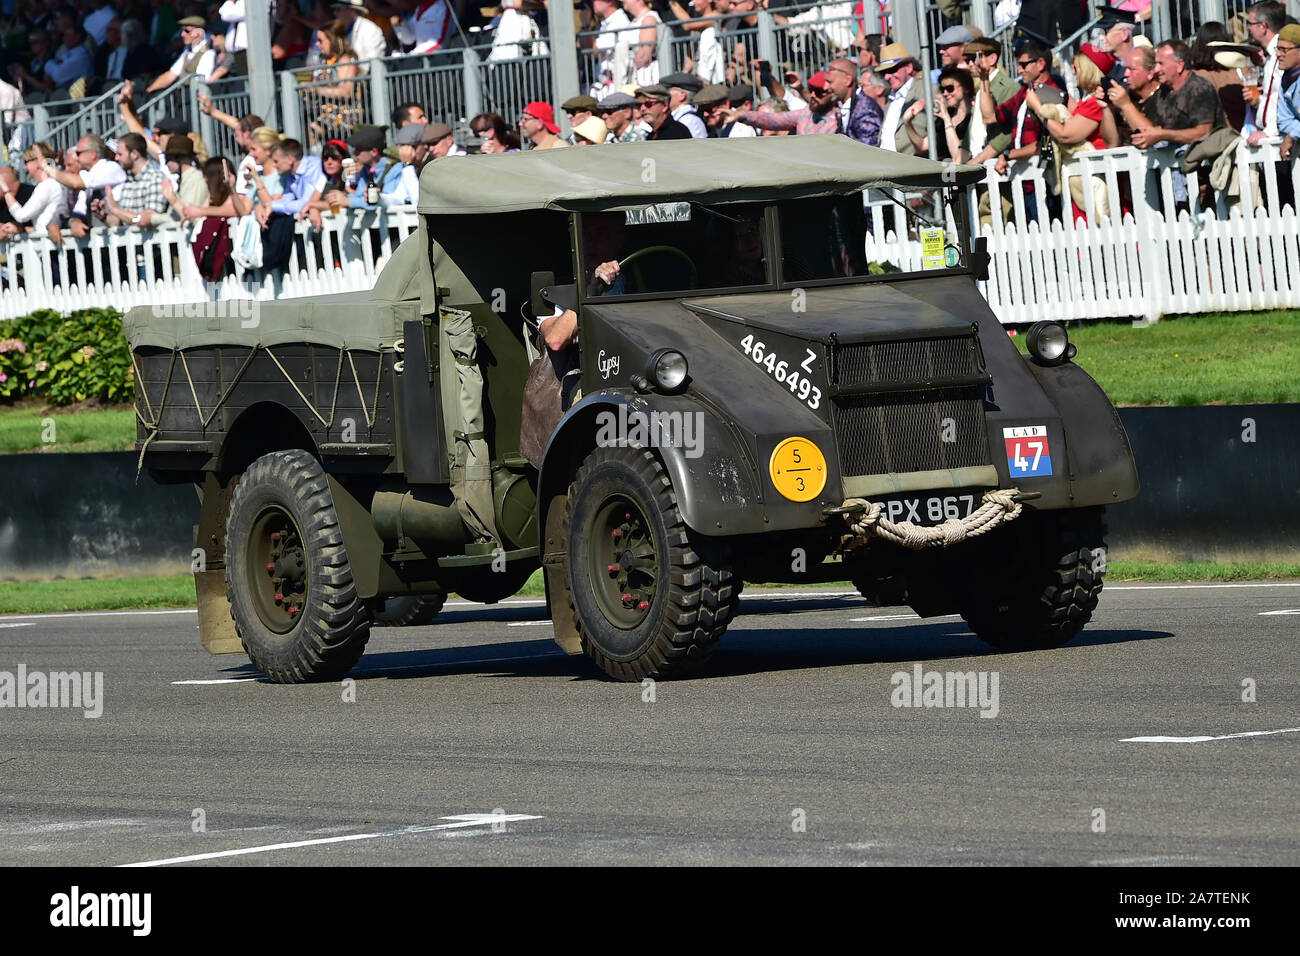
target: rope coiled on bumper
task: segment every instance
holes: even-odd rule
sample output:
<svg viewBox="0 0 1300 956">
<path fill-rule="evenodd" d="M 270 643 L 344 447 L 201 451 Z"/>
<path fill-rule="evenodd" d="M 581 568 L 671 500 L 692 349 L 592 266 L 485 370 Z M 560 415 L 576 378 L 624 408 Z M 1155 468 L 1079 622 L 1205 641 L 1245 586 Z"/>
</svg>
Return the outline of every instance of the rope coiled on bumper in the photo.
<svg viewBox="0 0 1300 956">
<path fill-rule="evenodd" d="M 921 526 L 906 521 L 895 524 L 884 517 L 881 504 L 858 498 L 847 499 L 844 507 L 863 506 L 863 512 L 849 521 L 851 534 L 864 541 L 876 537 L 913 550 L 939 546 L 946 548 L 993 530 L 1019 516 L 1022 510 L 1019 489 L 1000 489 L 987 492 L 982 497 L 983 504 L 969 515 L 960 519 L 949 519 L 936 526 Z"/>
</svg>

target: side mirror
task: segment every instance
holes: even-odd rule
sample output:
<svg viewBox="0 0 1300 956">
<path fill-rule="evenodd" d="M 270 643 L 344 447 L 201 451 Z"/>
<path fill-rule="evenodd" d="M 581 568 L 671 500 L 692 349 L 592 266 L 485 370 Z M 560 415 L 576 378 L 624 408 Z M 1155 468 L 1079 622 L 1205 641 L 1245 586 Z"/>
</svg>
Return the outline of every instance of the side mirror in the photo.
<svg viewBox="0 0 1300 956">
<path fill-rule="evenodd" d="M 539 319 L 550 315 L 553 307 L 542 297 L 542 290 L 554 286 L 556 282 L 555 274 L 551 271 L 531 273 L 531 296 L 530 303 L 533 316 Z"/>
<path fill-rule="evenodd" d="M 991 263 L 991 255 L 987 252 L 988 241 L 986 236 L 980 236 L 974 240 L 971 267 L 975 278 L 980 281 L 987 281 L 989 277 L 989 267 Z"/>
</svg>

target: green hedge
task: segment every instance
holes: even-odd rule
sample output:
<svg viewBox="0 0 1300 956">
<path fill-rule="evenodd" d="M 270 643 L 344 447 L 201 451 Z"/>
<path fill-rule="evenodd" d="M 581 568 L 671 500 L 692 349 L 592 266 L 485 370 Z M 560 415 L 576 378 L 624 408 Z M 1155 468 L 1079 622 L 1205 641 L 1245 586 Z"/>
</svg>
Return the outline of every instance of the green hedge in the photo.
<svg viewBox="0 0 1300 956">
<path fill-rule="evenodd" d="M 65 405 L 93 398 L 111 402 L 123 402 L 133 399 L 134 387 L 130 355 L 121 324 L 122 314 L 114 309 L 85 309 L 66 316 L 52 310 L 42 310 L 0 324 L 0 400 L 37 397 L 56 405 Z"/>
</svg>

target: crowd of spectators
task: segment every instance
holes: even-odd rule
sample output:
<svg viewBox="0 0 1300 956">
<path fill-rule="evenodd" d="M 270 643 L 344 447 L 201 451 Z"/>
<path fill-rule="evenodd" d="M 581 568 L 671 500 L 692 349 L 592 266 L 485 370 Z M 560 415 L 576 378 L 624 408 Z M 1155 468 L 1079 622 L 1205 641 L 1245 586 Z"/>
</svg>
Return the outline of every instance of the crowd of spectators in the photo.
<svg viewBox="0 0 1300 956">
<path fill-rule="evenodd" d="M 669 8 L 683 31 L 701 34 L 686 71 L 662 72 L 634 41 L 623 64 L 619 35 L 639 41 L 660 15 L 643 0 L 590 0 L 599 81 L 561 105 L 570 132 L 563 134 L 552 103 L 530 102 L 513 118 L 489 112 L 472 117 L 463 137 L 416 102 L 403 103 L 382 119 L 355 112 L 345 118 L 346 135 L 334 135 L 338 110 L 349 109 L 366 60 L 389 49 L 428 45 L 430 22 L 446 33 L 453 18 L 431 22 L 427 3 L 411 4 L 414 27 L 399 30 L 398 6 L 370 11 L 358 0 L 336 0 L 329 18 L 312 18 L 298 5 L 277 5 L 277 22 L 309 26 L 327 96 L 305 143 L 286 138 L 257 116 L 232 116 L 201 96 L 200 110 L 231 130 L 242 156 L 213 156 L 189 123 L 172 115 L 146 129 L 134 107 L 137 86 L 151 92 L 192 71 L 241 70 L 246 41 L 242 0 L 208 5 L 122 0 L 78 0 L 76 9 L 12 1 L 32 27 L 8 72 L 25 90 L 56 92 L 69 75 L 49 63 L 104 64 L 126 79 L 118 100 L 126 134 L 110 141 L 91 131 L 64 152 L 36 142 L 0 174 L 0 241 L 24 232 L 81 238 L 103 225 L 153 229 L 196 223 L 194 254 L 205 275 L 218 278 L 238 262 L 248 268 L 284 266 L 302 221 L 317 230 L 342 211 L 409 207 L 417 201 L 419 172 L 426 163 L 448 156 L 693 138 L 839 134 L 885 150 L 990 165 L 1002 174 L 1017 163 L 1053 165 L 1080 152 L 1122 146 L 1175 151 L 1184 169 L 1220 162 L 1243 139 L 1253 146 L 1277 136 L 1288 159 L 1300 128 L 1300 31 L 1277 2 L 1254 3 L 1241 20 L 1247 39 L 1219 23 L 1202 23 L 1190 39 L 1149 40 L 1138 32 L 1137 15 L 1121 13 L 1104 22 L 1070 63 L 1055 63 L 1047 47 L 1030 37 L 1017 44 L 1013 63 L 1003 63 L 1003 46 L 956 22 L 936 36 L 929 85 L 914 54 L 860 16 L 861 4 L 832 4 L 809 11 L 826 18 L 846 12 L 853 20 L 830 31 L 825 65 L 807 76 L 757 58 L 739 44 L 723 45 L 729 15 L 742 25 L 755 8 L 754 0 L 692 0 L 693 13 L 674 0 Z M 1073 180 L 1047 201 L 1053 215 L 1083 216 L 1089 184 Z M 530 16 L 532 0 L 503 8 L 501 23 Z M 510 25 L 514 44 L 539 42 L 540 35 L 519 23 Z M 996 200 L 1010 211 L 1010 185 L 983 197 L 984 216 Z M 786 26 L 821 22 L 795 13 L 780 20 Z M 1111 212 L 1103 189 L 1091 203 L 1103 216 Z M 40 45 L 52 32 L 65 43 L 53 52 Z M 135 74 L 134 67 L 146 63 L 162 72 Z M 225 33 L 212 33 L 214 18 L 229 25 Z M 89 49 L 98 35 L 106 46 Z"/>
</svg>

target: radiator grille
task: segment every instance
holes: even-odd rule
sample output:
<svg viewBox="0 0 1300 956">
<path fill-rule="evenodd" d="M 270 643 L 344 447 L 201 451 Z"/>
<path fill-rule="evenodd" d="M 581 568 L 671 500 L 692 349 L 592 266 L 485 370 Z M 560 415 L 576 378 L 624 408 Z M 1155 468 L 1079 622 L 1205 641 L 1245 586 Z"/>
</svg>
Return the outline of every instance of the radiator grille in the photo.
<svg viewBox="0 0 1300 956">
<path fill-rule="evenodd" d="M 963 387 L 840 397 L 835 402 L 835 428 L 840 450 L 842 474 L 849 476 L 912 472 L 971 467 L 990 463 L 980 386 Z M 951 428 L 945 429 L 945 419 L 951 419 Z"/>
<path fill-rule="evenodd" d="M 842 386 L 903 384 L 939 380 L 948 380 L 982 375 L 983 370 L 975 339 L 969 332 L 960 335 L 903 341 L 873 342 L 838 346 L 834 351 L 832 384 Z"/>
</svg>

